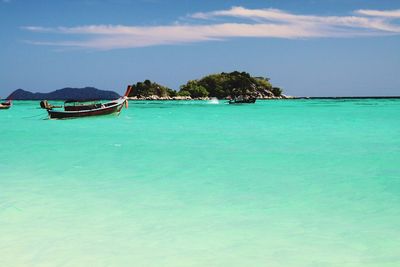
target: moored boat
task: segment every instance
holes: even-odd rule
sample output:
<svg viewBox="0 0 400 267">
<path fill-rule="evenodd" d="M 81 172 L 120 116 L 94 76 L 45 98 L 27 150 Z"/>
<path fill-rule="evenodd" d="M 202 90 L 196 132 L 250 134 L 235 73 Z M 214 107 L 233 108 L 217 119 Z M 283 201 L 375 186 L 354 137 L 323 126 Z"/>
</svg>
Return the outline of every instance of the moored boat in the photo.
<svg viewBox="0 0 400 267">
<path fill-rule="evenodd" d="M 238 104 L 251 103 L 255 103 L 256 101 L 256 97 L 248 97 L 238 96 L 233 99 L 229 100 L 229 104 Z"/>
<path fill-rule="evenodd" d="M 12 105 L 12 104 L 11 100 L 8 100 L 8 101 L 1 103 L 0 104 L 0 109 L 9 109 Z"/>
<path fill-rule="evenodd" d="M 132 87 L 129 85 L 124 95 L 118 99 L 104 103 L 97 102 L 93 101 L 79 101 L 69 100 L 64 102 L 64 106 L 59 110 L 60 106 L 54 106 L 50 104 L 45 100 L 40 103 L 41 107 L 47 110 L 50 119 L 64 119 L 85 117 L 92 116 L 109 115 L 114 114 L 118 115 L 121 111 L 123 106 L 128 107 L 128 97 Z"/>
</svg>

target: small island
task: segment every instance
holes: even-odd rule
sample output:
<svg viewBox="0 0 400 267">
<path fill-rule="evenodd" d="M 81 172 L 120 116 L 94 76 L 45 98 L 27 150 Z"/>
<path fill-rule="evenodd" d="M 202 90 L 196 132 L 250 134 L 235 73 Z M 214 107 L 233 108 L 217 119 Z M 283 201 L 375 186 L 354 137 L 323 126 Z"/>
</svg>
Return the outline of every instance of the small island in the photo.
<svg viewBox="0 0 400 267">
<path fill-rule="evenodd" d="M 209 75 L 197 80 L 190 80 L 185 84 L 180 86 L 180 90 L 176 91 L 172 89 L 154 82 L 147 80 L 132 85 L 132 90 L 129 95 L 129 99 L 134 100 L 190 100 L 194 99 L 201 100 L 206 100 L 211 98 L 226 99 L 232 99 L 239 96 L 253 97 L 260 99 L 285 99 L 290 97 L 284 95 L 281 88 L 272 86 L 269 78 L 263 77 L 254 77 L 249 74 L 250 73 L 234 71 L 229 73 L 222 72 L 222 73 Z"/>
</svg>

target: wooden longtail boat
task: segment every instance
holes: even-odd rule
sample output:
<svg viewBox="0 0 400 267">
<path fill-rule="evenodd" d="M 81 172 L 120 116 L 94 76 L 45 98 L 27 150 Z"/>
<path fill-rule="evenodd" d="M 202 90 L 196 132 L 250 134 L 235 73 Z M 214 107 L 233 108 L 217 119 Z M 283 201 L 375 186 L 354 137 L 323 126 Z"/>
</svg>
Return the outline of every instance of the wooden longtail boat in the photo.
<svg viewBox="0 0 400 267">
<path fill-rule="evenodd" d="M 229 100 L 229 104 L 238 104 L 251 103 L 255 103 L 256 101 L 256 97 L 248 97 L 238 96 L 240 97 L 236 97 L 233 99 Z"/>
<path fill-rule="evenodd" d="M 82 101 L 65 101 L 63 108 L 63 110 L 55 109 L 58 107 L 50 105 L 46 100 L 40 103 L 41 107 L 46 109 L 48 113 L 50 119 L 64 119 L 85 117 L 92 116 L 108 115 L 112 114 L 116 114 L 118 115 L 121 111 L 123 106 L 128 107 L 128 100 L 127 98 L 132 88 L 131 86 L 128 86 L 127 90 L 124 96 L 118 99 L 104 103 L 87 103 L 89 101 L 85 101 L 86 103 L 82 103 Z"/>
<path fill-rule="evenodd" d="M 8 100 L 8 101 L 1 103 L 0 104 L 0 109 L 8 109 L 10 108 L 12 104 L 11 100 Z"/>
</svg>

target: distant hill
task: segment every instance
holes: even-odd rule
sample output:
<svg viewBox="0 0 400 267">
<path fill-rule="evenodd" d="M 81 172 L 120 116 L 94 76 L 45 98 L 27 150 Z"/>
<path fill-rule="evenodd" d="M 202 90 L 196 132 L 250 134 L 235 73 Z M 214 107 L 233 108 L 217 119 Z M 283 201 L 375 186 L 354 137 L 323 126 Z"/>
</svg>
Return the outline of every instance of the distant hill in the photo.
<svg viewBox="0 0 400 267">
<path fill-rule="evenodd" d="M 16 90 L 7 97 L 7 99 L 16 100 L 72 100 L 70 99 L 79 100 L 110 100 L 119 98 L 119 94 L 113 91 L 100 90 L 96 88 L 92 87 L 87 87 L 83 88 L 65 88 L 57 90 L 47 93 L 34 93 L 20 89 Z"/>
</svg>

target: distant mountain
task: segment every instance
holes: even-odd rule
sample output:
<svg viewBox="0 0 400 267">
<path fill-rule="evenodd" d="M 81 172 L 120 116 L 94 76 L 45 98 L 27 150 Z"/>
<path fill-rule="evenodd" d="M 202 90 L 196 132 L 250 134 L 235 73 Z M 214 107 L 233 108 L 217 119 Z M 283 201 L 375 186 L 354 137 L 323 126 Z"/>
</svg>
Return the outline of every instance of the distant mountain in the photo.
<svg viewBox="0 0 400 267">
<path fill-rule="evenodd" d="M 119 94 L 113 91 L 100 90 L 96 88 L 92 87 L 87 87 L 83 88 L 65 88 L 57 90 L 47 93 L 33 93 L 22 89 L 18 89 L 9 95 L 7 99 L 16 100 L 78 100 L 110 100 L 119 98 Z"/>
</svg>

